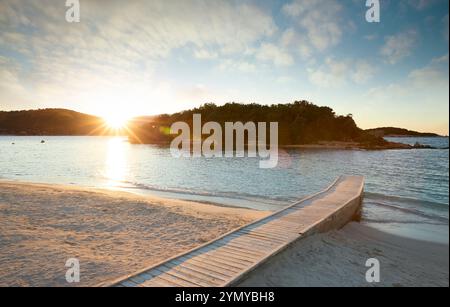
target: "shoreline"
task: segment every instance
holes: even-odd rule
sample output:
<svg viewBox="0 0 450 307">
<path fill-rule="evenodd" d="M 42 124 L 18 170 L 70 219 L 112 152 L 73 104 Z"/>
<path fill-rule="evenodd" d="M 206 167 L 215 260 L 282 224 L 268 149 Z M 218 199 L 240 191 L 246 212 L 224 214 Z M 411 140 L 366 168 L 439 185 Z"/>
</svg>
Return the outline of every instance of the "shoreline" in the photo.
<svg viewBox="0 0 450 307">
<path fill-rule="evenodd" d="M 191 249 L 252 221 L 267 215 L 268 212 L 237 208 L 223 207 L 187 201 L 141 196 L 126 192 L 57 185 L 10 182 L 0 180 L 0 217 L 2 224 L 0 258 L 0 286 L 92 286 L 111 279 L 117 278 Z M 80 259 L 81 280 L 79 284 L 68 284 L 65 280 L 65 261 L 70 258 Z"/>
<path fill-rule="evenodd" d="M 30 187 L 38 188 L 61 189 L 67 191 L 71 191 L 85 193 L 90 193 L 129 200 L 140 201 L 152 205 L 159 206 L 163 206 L 169 209 L 176 208 L 183 208 L 184 211 L 189 213 L 193 212 L 204 213 L 219 213 L 228 216 L 238 216 L 242 218 L 251 220 L 261 218 L 269 214 L 270 211 L 251 209 L 244 207 L 239 207 L 207 201 L 197 201 L 157 196 L 150 193 L 139 193 L 125 188 L 105 187 L 94 187 L 90 186 L 47 183 L 20 181 L 0 178 L 0 192 L 5 186 Z"/>
<path fill-rule="evenodd" d="M 182 192 L 159 190 L 151 190 L 137 186 L 97 186 L 80 183 L 58 184 L 60 183 L 32 181 L 4 178 L 0 177 L 0 187 L 2 183 L 11 184 L 19 184 L 51 186 L 80 190 L 87 190 L 95 192 L 104 193 L 112 192 L 116 193 L 124 193 L 129 196 L 131 195 L 149 200 L 163 201 L 168 200 L 194 203 L 208 206 L 221 207 L 232 209 L 239 209 L 262 212 L 273 212 L 291 204 L 292 200 L 274 200 L 268 203 L 265 199 L 257 200 L 248 200 L 244 198 L 236 198 L 224 196 L 192 195 Z"/>
<path fill-rule="evenodd" d="M 313 144 L 278 145 L 278 148 L 283 149 L 293 149 L 316 150 L 364 150 L 368 151 L 391 150 L 401 150 L 424 149 L 449 149 L 447 148 L 439 148 L 421 144 L 418 144 L 414 146 L 409 144 L 387 141 L 387 143 L 380 145 L 366 144 L 354 142 L 334 141 L 323 141 Z M 29 136 L 46 138 L 44 137 L 118 137 L 126 139 L 130 144 L 137 145 L 152 145 L 154 146 L 169 147 L 171 142 L 145 142 L 141 143 L 133 141 L 128 135 L 108 135 L 104 136 L 100 135 L 26 135 L 4 134 L 0 134 L 0 136 L 16 137 L 25 137 Z M 386 136 L 384 137 L 413 138 L 416 136 Z M 426 137 L 429 138 L 449 138 L 445 136 L 436 136 L 434 137 Z"/>
<path fill-rule="evenodd" d="M 295 145 L 286 145 L 280 146 L 280 148 L 291 149 L 295 149 L 328 150 L 363 150 L 367 151 L 390 150 L 402 150 L 425 149 L 441 149 L 425 145 L 420 145 L 414 146 L 402 143 L 392 142 L 388 142 L 384 145 L 366 145 L 357 143 L 349 142 L 324 142 L 319 144 Z"/>
</svg>

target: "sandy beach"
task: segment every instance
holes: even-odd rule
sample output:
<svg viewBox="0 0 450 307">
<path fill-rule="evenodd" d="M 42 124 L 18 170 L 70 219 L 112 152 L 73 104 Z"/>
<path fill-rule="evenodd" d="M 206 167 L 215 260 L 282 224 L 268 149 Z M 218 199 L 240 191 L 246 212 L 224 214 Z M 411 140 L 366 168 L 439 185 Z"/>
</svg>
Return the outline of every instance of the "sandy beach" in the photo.
<svg viewBox="0 0 450 307">
<path fill-rule="evenodd" d="M 253 220 L 265 216 L 267 212 L 217 206 L 192 202 L 140 196 L 124 192 L 55 185 L 34 184 L 0 181 L 0 286 L 92 286 L 133 272 L 200 245 Z M 70 258 L 78 258 L 81 266 L 81 281 L 77 284 L 68 284 L 65 279 L 65 261 Z"/>
<path fill-rule="evenodd" d="M 309 237 L 299 241 L 289 248 L 249 275 L 247 279 L 241 282 L 239 286 L 251 286 L 270 287 L 274 286 L 297 287 L 353 287 L 382 286 L 386 287 L 429 286 L 449 286 L 449 246 L 447 245 L 409 239 L 385 233 L 357 223 L 350 223 L 341 230 Z M 369 284 L 365 279 L 366 270 L 365 263 L 368 258 L 377 258 L 380 263 L 380 270 L 381 282 Z"/>
</svg>

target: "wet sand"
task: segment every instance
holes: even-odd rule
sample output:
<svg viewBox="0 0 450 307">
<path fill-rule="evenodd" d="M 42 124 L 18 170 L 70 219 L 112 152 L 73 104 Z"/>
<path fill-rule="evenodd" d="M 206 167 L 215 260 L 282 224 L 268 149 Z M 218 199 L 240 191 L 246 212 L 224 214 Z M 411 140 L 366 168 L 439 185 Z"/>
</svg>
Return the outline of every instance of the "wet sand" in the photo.
<svg viewBox="0 0 450 307">
<path fill-rule="evenodd" d="M 341 230 L 313 236 L 300 240 L 287 250 L 276 256 L 267 263 L 249 275 L 247 279 L 241 282 L 239 286 L 247 286 L 270 287 L 274 286 L 289 287 L 346 287 L 359 286 L 363 287 L 372 286 L 397 287 L 416 286 L 420 287 L 431 286 L 449 286 L 449 244 L 441 244 L 405 238 L 393 235 L 356 223 L 350 223 Z M 377 258 L 380 263 L 380 283 L 367 283 L 365 277 L 367 269 L 365 264 L 368 258 Z"/>
<path fill-rule="evenodd" d="M 66 186 L 21 183 L 5 181 L 0 181 L 0 286 L 91 286 L 131 273 L 202 244 L 255 219 L 265 216 L 268 212 L 217 206 L 185 201 L 135 195 L 131 193 Z M 66 268 L 65 263 L 68 258 L 79 258 L 81 270 L 81 281 L 77 284 L 68 284 L 65 279 Z"/>
</svg>

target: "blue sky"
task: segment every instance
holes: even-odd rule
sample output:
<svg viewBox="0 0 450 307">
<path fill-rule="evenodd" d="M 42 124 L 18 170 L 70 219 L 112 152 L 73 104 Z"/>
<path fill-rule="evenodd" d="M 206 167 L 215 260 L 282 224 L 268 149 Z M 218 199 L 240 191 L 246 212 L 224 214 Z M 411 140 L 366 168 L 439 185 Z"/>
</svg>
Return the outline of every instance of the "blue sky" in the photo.
<svg viewBox="0 0 450 307">
<path fill-rule="evenodd" d="M 128 116 L 174 112 L 209 102 L 221 104 L 231 101 L 247 103 L 285 103 L 303 99 L 332 107 L 339 114 L 352 113 L 359 127 L 396 126 L 448 134 L 449 89 L 448 52 L 448 0 L 381 0 L 381 23 L 367 23 L 365 0 L 271 0 L 211 1 L 177 0 L 133 1 L 107 1 L 81 0 L 81 23 L 66 23 L 64 1 L 50 0 L 0 0 L 0 110 L 8 110 L 62 107 L 103 116 L 113 112 Z"/>
</svg>

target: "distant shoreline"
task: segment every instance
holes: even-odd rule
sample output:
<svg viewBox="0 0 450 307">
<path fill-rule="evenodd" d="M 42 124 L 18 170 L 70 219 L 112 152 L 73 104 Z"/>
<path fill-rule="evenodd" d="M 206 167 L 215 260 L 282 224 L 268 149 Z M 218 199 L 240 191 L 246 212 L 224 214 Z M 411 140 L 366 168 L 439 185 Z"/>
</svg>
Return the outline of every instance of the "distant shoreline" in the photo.
<svg viewBox="0 0 450 307">
<path fill-rule="evenodd" d="M 385 138 L 449 138 L 449 136 L 436 135 L 432 136 L 424 136 L 406 135 L 386 135 Z"/>
<path fill-rule="evenodd" d="M 420 144 L 414 146 L 407 144 L 395 142 L 388 142 L 382 145 L 370 145 L 351 142 L 329 141 L 331 142 L 320 142 L 313 144 L 284 145 L 280 145 L 279 148 L 284 149 L 292 149 L 331 150 L 333 149 L 338 150 L 397 150 L 404 149 L 402 150 L 413 149 L 447 149 L 445 148 L 436 148 L 431 146 Z M 78 137 L 120 137 L 127 138 L 127 135 L 107 135 L 103 136 L 99 135 L 26 135 L 4 134 L 0 134 L 0 136 L 23 137 Z M 434 136 L 428 137 L 406 136 L 384 136 L 387 138 L 391 137 L 402 138 L 449 138 L 446 136 Z M 143 143 L 143 145 L 170 146 L 170 142 L 155 142 L 153 143 Z M 139 143 L 129 142 L 132 144 L 141 144 Z"/>
<path fill-rule="evenodd" d="M 420 144 L 414 146 L 408 144 L 393 142 L 388 142 L 383 145 L 367 145 L 350 142 L 324 142 L 317 144 L 293 145 L 286 145 L 280 146 L 280 148 L 293 149 L 323 149 L 354 150 L 399 150 L 422 149 L 442 149 L 426 145 Z"/>
</svg>

